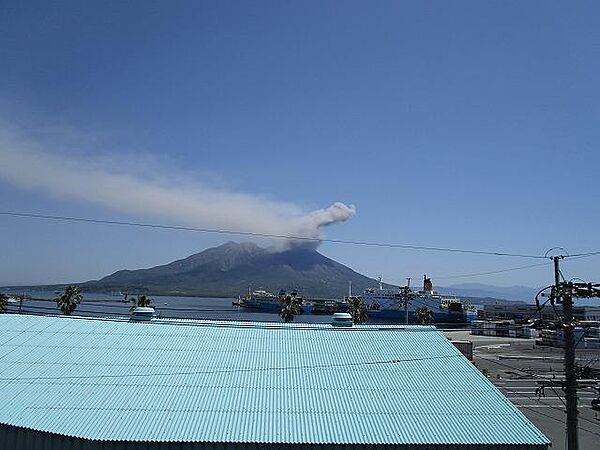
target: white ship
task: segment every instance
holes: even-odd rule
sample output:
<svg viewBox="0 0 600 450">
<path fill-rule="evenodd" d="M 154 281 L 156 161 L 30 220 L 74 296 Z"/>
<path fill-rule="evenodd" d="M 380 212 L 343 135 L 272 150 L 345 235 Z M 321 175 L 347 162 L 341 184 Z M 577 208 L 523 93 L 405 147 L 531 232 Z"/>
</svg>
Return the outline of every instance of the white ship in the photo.
<svg viewBox="0 0 600 450">
<path fill-rule="evenodd" d="M 411 297 L 407 308 L 409 323 L 415 323 L 415 312 L 418 308 L 425 307 L 432 311 L 433 323 L 446 323 L 469 322 L 477 318 L 476 311 L 463 303 L 461 299 L 452 295 L 443 295 L 434 290 L 431 279 L 424 275 L 423 289 L 416 292 L 410 291 Z M 368 288 L 362 293 L 361 297 L 370 317 L 405 322 L 405 309 L 403 297 L 404 288 L 384 288 L 380 276 L 378 288 Z"/>
</svg>

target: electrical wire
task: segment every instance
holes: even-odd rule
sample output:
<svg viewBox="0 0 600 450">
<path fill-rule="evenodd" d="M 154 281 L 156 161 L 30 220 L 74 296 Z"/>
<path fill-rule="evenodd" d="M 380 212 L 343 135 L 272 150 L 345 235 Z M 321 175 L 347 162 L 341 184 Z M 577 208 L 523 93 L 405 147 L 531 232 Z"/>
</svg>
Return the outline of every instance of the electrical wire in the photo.
<svg viewBox="0 0 600 450">
<path fill-rule="evenodd" d="M 561 402 L 566 409 L 567 406 L 565 400 L 562 398 L 552 385 L 549 385 L 550 389 L 553 391 L 556 396 Z"/>
<path fill-rule="evenodd" d="M 435 279 L 448 279 L 465 278 L 503 273 L 513 271 L 532 268 L 546 266 L 550 265 L 552 263 L 547 262 L 543 263 L 539 263 L 530 265 L 516 267 L 497 270 L 493 271 L 472 273 L 466 274 L 457 275 L 449 276 L 436 276 Z"/>
<path fill-rule="evenodd" d="M 530 376 L 534 378 L 542 379 L 543 380 L 547 380 L 547 378 L 541 376 L 534 373 L 530 371 L 515 367 L 505 363 L 500 362 L 496 360 L 484 357 L 478 354 L 478 358 L 488 361 L 500 366 L 521 372 Z"/>
<path fill-rule="evenodd" d="M 594 251 L 590 252 L 584 253 L 569 255 L 565 255 L 564 258 L 567 259 L 576 259 L 593 256 L 600 255 L 600 251 Z"/>
<path fill-rule="evenodd" d="M 537 379 L 541 379 L 547 382 L 547 378 L 541 376 L 529 371 L 504 363 L 478 355 L 478 358 L 482 359 L 486 361 L 494 363 L 500 366 L 521 372 L 530 376 Z M 563 410 L 543 402 L 539 399 L 536 399 L 541 403 L 548 406 L 558 410 L 564 412 Z M 580 420 L 586 421 L 591 423 L 595 425 L 600 425 L 584 417 L 579 417 Z M 566 405 L 562 398 L 557 394 L 557 396 L 566 407 Z M 503 387 L 504 390 L 510 391 L 510 388 Z M 535 397 L 531 397 L 527 396 L 528 398 L 535 399 Z M 515 391 L 512 393 L 522 394 Z M 556 393 L 552 387 L 550 388 Z"/>
<path fill-rule="evenodd" d="M 538 398 L 526 395 L 521 392 L 515 391 L 511 389 L 504 386 L 503 389 L 511 393 L 524 396 L 532 400 L 537 400 L 537 402 L 552 409 L 559 411 L 562 413 L 566 413 L 567 412 L 560 407 L 556 406 L 547 403 Z M 582 416 L 578 416 L 578 420 L 582 421 L 587 422 L 595 426 L 599 426 L 600 424 L 593 421 Z M 600 434 L 590 430 L 582 427 L 578 425 L 578 429 L 600 436 Z M 557 393 L 557 397 L 566 407 L 566 404 L 561 397 Z M 533 410 L 525 405 L 515 405 L 519 407 L 528 409 Z M 556 392 L 553 387 L 551 387 L 552 391 L 556 394 Z M 562 423 L 565 423 L 559 419 L 554 418 Z"/>
<path fill-rule="evenodd" d="M 183 226 L 145 223 L 124 221 L 63 216 L 13 212 L 9 211 L 0 211 L 0 215 L 18 217 L 44 219 L 59 221 L 79 222 L 88 223 L 116 225 L 170 230 L 247 236 L 264 238 L 285 239 L 312 242 L 321 242 L 402 249 L 445 252 L 466 254 L 541 259 L 547 259 L 547 256 L 504 252 L 496 251 L 488 251 L 442 247 L 369 241 L 347 240 L 323 238 L 314 238 L 302 236 L 273 234 L 234 230 L 202 228 Z"/>
<path fill-rule="evenodd" d="M 547 303 L 551 301 L 551 298 L 548 298 L 546 301 L 539 306 L 536 307 L 536 311 L 535 311 L 531 314 L 525 319 L 527 321 L 531 319 L 534 315 L 540 313 L 540 321 L 541 319 L 541 313 L 546 305 L 547 305 Z"/>
<path fill-rule="evenodd" d="M 530 407 L 526 405 L 515 405 L 516 407 L 526 409 L 553 420 L 558 422 L 566 426 L 565 421 Z M 565 411 L 559 407 L 546 403 L 535 397 L 524 395 L 526 397 L 530 399 L 535 400 L 539 403 L 553 410 L 560 411 L 561 413 L 565 413 Z M 600 437 L 600 433 L 581 427 L 578 423 L 578 430 L 584 431 L 589 433 Z M 503 387 L 506 391 L 514 394 L 523 395 L 523 393 L 513 390 L 509 388 Z M 590 423 L 598 427 L 598 424 L 588 419 L 579 416 L 579 419 Z"/>
<path fill-rule="evenodd" d="M 346 367 L 366 366 L 403 363 L 404 362 L 416 362 L 455 358 L 463 358 L 461 353 L 456 355 L 443 355 L 426 357 L 402 359 L 397 359 L 373 361 L 335 364 L 294 366 L 238 369 L 231 369 L 204 371 L 170 372 L 155 372 L 132 374 L 85 375 L 73 376 L 45 377 L 22 377 L 0 378 L 1 382 L 24 381 L 60 381 L 70 379 L 74 379 L 78 380 L 85 379 L 121 378 L 134 378 L 149 377 L 168 376 L 207 375 L 229 373 L 245 373 L 296 370 L 304 370 Z"/>
</svg>

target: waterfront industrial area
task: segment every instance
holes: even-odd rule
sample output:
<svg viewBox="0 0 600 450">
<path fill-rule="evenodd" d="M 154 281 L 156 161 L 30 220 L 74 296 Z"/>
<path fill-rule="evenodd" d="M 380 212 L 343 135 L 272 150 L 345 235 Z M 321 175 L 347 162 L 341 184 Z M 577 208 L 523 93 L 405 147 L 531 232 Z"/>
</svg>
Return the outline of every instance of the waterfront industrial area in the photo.
<svg viewBox="0 0 600 450">
<path fill-rule="evenodd" d="M 283 448 L 356 449 L 380 446 L 391 449 L 547 449 L 550 441 L 434 326 L 363 325 L 336 327 L 329 323 L 286 323 L 147 318 L 141 322 L 115 318 L 108 319 L 3 313 L 0 317 L 0 393 L 11 400 L 0 405 L 0 440 L 10 449 L 50 448 L 121 449 L 278 449 Z"/>
<path fill-rule="evenodd" d="M 536 307 L 508 302 L 488 305 L 479 312 L 479 319 L 469 324 L 442 324 L 439 329 L 491 383 L 552 441 L 552 449 L 565 449 L 565 426 L 566 422 L 564 382 L 564 346 L 555 330 L 536 329 L 519 323 L 536 314 L 549 320 L 560 315 L 560 309 L 544 309 L 541 315 Z M 600 397 L 600 351 L 598 333 L 600 308 L 593 306 L 577 307 L 576 316 L 585 326 L 585 333 L 578 335 L 576 363 L 581 369 L 578 396 L 579 423 L 578 427 L 581 449 L 593 448 L 600 434 L 600 420 L 592 402 Z M 157 320 L 212 320 L 216 323 L 273 323 L 282 321 L 277 313 L 237 307 L 231 299 L 207 298 L 154 297 Z M 126 319 L 129 315 L 129 305 L 112 296 L 95 293 L 89 300 L 81 303 L 73 317 L 112 321 Z M 21 303 L 10 302 L 6 317 L 61 315 L 52 298 L 52 293 L 37 294 L 38 299 L 27 299 Z M 298 325 L 323 326 L 330 323 L 332 316 L 325 314 L 301 314 L 294 319 Z M 380 320 L 369 320 L 370 326 L 391 326 Z M 434 409 L 437 401 L 434 396 L 432 400 Z"/>
<path fill-rule="evenodd" d="M 506 336 L 491 336 L 473 335 L 470 330 L 452 331 L 448 330 L 443 333 L 451 339 L 471 341 L 473 348 L 473 362 L 502 392 L 525 415 L 551 439 L 553 449 L 566 449 L 566 423 L 564 381 L 564 349 L 560 348 L 537 344 L 535 339 L 513 338 Z M 578 389 L 579 431 L 580 449 L 595 449 L 600 435 L 600 422 L 598 410 L 592 409 L 592 401 L 600 396 L 600 349 L 580 349 L 576 353 L 576 363 L 594 370 L 596 378 L 587 382 L 585 386 Z"/>
</svg>

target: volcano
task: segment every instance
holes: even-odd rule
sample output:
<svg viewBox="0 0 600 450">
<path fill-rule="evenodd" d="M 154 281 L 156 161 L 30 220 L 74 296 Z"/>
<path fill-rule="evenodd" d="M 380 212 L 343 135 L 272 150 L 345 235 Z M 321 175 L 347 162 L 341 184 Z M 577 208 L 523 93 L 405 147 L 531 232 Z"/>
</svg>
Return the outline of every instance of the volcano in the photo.
<svg viewBox="0 0 600 450">
<path fill-rule="evenodd" d="M 224 244 L 167 264 L 145 269 L 131 270 L 121 270 L 99 280 L 85 283 L 81 286 L 87 290 L 101 290 L 139 292 L 146 292 L 157 295 L 180 295 L 237 297 L 251 289 L 262 288 L 276 293 L 281 289 L 289 290 L 296 289 L 303 295 L 311 297 L 340 298 L 347 294 L 349 281 L 352 282 L 353 289 L 357 292 L 376 285 L 377 281 L 356 272 L 350 268 L 327 257 L 313 249 L 299 247 L 280 252 L 260 247 L 253 243 L 241 243 L 229 242 Z"/>
</svg>

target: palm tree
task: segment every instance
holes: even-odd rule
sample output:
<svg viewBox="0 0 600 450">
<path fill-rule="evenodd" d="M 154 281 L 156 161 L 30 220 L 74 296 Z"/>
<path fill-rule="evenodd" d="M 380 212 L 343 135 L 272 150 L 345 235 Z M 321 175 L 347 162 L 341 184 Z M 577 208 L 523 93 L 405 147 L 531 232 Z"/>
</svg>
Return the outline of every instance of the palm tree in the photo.
<svg viewBox="0 0 600 450">
<path fill-rule="evenodd" d="M 425 306 L 422 306 L 415 311 L 415 314 L 416 322 L 421 325 L 430 324 L 433 322 L 433 315 L 431 310 Z"/>
<path fill-rule="evenodd" d="M 348 299 L 349 307 L 349 311 L 352 317 L 354 324 L 358 324 L 366 322 L 368 316 L 366 307 L 362 301 L 361 297 L 351 296 Z"/>
<path fill-rule="evenodd" d="M 301 314 L 302 310 L 302 302 L 301 298 L 297 297 L 296 293 L 292 292 L 291 294 L 280 297 L 280 302 L 281 306 L 280 311 L 280 317 L 286 322 L 290 322 L 294 320 L 295 315 Z"/>
<path fill-rule="evenodd" d="M 130 312 L 134 311 L 136 307 L 148 307 L 152 305 L 152 299 L 143 295 L 138 295 L 137 299 L 132 297 L 131 301 L 133 304 L 130 308 Z"/>
<path fill-rule="evenodd" d="M 0 313 L 3 313 L 7 311 L 8 307 L 8 298 L 4 293 L 0 293 Z"/>
<path fill-rule="evenodd" d="M 83 296 L 79 287 L 71 285 L 66 287 L 62 292 L 57 292 L 57 296 L 55 299 L 58 308 L 66 315 L 70 315 L 77 307 L 82 300 Z"/>
<path fill-rule="evenodd" d="M 23 303 L 25 300 L 29 298 L 26 293 L 24 293 L 20 294 L 14 295 L 14 298 L 19 301 L 19 306 L 18 313 L 20 314 L 22 313 Z"/>
</svg>

